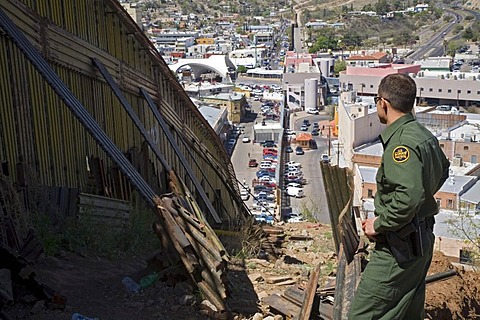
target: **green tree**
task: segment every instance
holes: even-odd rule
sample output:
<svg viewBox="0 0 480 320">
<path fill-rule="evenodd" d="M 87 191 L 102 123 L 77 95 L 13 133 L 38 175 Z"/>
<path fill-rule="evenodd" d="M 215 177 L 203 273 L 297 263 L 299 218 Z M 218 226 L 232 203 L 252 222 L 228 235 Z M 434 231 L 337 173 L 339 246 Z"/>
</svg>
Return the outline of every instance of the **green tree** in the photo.
<svg viewBox="0 0 480 320">
<path fill-rule="evenodd" d="M 456 52 L 460 47 L 460 46 L 459 42 L 455 41 L 450 41 L 446 42 L 446 54 L 452 57 L 454 57 Z"/>
<path fill-rule="evenodd" d="M 471 40 L 474 36 L 473 31 L 470 27 L 467 27 L 462 34 L 462 38 L 463 38 L 467 40 Z"/>
<path fill-rule="evenodd" d="M 391 7 L 388 1 L 386 0 L 379 0 L 375 5 L 375 11 L 379 14 L 384 14 L 391 11 Z"/>
<path fill-rule="evenodd" d="M 369 3 L 369 4 L 363 6 L 362 11 L 373 11 L 375 10 L 373 6 L 371 6 L 373 5 Z"/>
<path fill-rule="evenodd" d="M 334 67 L 334 72 L 337 77 L 341 71 L 345 71 L 346 69 L 346 61 L 342 60 L 339 60 L 335 62 Z"/>
<path fill-rule="evenodd" d="M 248 69 L 246 69 L 248 68 L 242 65 L 239 65 L 237 68 L 237 73 L 242 73 L 242 74 L 247 72 Z"/>
<path fill-rule="evenodd" d="M 471 261 L 474 265 L 478 265 L 479 260 L 480 246 L 480 239 L 479 235 L 480 227 L 480 222 L 478 219 L 478 212 L 473 211 L 461 210 L 446 221 L 449 231 L 454 235 L 462 239 L 465 239 L 465 247 L 469 248 Z"/>
</svg>

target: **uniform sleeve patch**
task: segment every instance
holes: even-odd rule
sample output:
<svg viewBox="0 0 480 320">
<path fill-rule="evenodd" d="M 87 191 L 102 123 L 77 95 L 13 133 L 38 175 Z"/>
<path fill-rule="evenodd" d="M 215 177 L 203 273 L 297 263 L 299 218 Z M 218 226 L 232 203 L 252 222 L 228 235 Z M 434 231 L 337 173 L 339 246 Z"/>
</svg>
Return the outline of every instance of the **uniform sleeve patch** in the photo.
<svg viewBox="0 0 480 320">
<path fill-rule="evenodd" d="M 410 156 L 410 152 L 407 147 L 403 146 L 397 146 L 393 151 L 392 156 L 394 161 L 398 163 L 402 163 L 407 161 L 408 160 Z"/>
</svg>

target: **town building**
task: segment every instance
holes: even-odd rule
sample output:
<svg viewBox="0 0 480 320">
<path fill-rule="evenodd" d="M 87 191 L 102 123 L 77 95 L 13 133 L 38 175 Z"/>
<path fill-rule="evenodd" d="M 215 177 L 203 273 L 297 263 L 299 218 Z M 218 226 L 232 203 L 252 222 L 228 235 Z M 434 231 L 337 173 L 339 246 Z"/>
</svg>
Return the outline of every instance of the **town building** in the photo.
<svg viewBox="0 0 480 320">
<path fill-rule="evenodd" d="M 377 52 L 370 54 L 366 54 L 364 51 L 363 54 L 359 55 L 353 55 L 347 58 L 346 57 L 346 61 L 347 65 L 351 66 L 364 67 L 377 65 L 387 63 L 389 62 L 389 57 L 387 53 L 383 52 Z"/>
<path fill-rule="evenodd" d="M 435 105 L 441 105 L 445 104 L 454 105 L 458 107 L 464 107 L 472 105 L 480 105 L 480 88 L 478 80 L 480 80 L 480 73 L 430 71 L 428 70 L 421 71 L 421 65 L 389 64 L 383 64 L 381 65 L 372 65 L 365 67 L 347 66 L 346 71 L 340 73 L 340 84 L 342 90 L 355 90 L 360 95 L 376 95 L 379 83 L 384 76 L 394 73 L 405 73 L 411 75 L 417 86 L 417 96 L 419 101 L 425 101 Z"/>
<path fill-rule="evenodd" d="M 202 101 L 206 103 L 217 105 L 217 106 L 226 108 L 228 113 L 228 119 L 230 123 L 240 123 L 245 116 L 245 106 L 248 104 L 245 95 L 235 92 L 231 93 L 223 93 L 202 97 Z"/>
<path fill-rule="evenodd" d="M 322 81 L 321 72 L 317 64 L 315 63 L 311 54 L 288 51 L 284 60 L 285 72 L 283 75 L 283 82 L 286 98 L 286 102 L 290 110 L 304 110 L 307 108 L 318 108 L 318 106 L 325 104 L 326 94 L 326 82 Z M 314 102 L 306 97 L 314 97 L 315 101 Z M 305 105 L 306 101 L 309 106 Z"/>
</svg>

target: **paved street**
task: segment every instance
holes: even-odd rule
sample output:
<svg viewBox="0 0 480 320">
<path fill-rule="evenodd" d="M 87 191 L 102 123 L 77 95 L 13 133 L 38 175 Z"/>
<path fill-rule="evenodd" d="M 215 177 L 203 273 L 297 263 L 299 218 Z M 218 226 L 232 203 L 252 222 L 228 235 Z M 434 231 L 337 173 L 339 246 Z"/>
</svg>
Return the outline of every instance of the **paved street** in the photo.
<svg viewBox="0 0 480 320">
<path fill-rule="evenodd" d="M 290 198 L 293 211 L 304 212 L 307 210 L 312 213 L 320 223 L 330 223 L 323 180 L 320 168 L 321 153 L 327 153 L 328 145 L 328 135 L 322 136 L 314 136 L 318 149 L 306 150 L 304 155 L 297 155 L 294 153 L 290 154 L 290 160 L 298 162 L 302 164 L 302 171 L 307 183 L 304 187 L 305 197 L 301 198 Z M 310 115 L 302 111 L 297 113 L 291 120 L 292 127 L 297 133 L 302 132 L 300 129 L 303 119 L 308 119 L 311 123 L 318 122 L 321 129 L 323 123 L 329 116 L 321 112 L 319 115 Z M 306 133 L 311 133 L 311 124 L 309 129 Z M 326 133 L 327 129 L 322 131 Z"/>
<path fill-rule="evenodd" d="M 303 212 L 308 211 L 314 215 L 319 222 L 324 223 L 330 223 L 329 218 L 322 176 L 320 169 L 320 157 L 322 153 L 327 153 L 328 143 L 328 137 L 327 132 L 326 128 L 321 136 L 314 136 L 318 149 L 306 150 L 304 155 L 297 155 L 294 153 L 287 154 L 285 161 L 293 160 L 302 164 L 302 171 L 307 183 L 304 188 L 305 193 L 305 197 L 301 198 L 289 198 L 291 207 L 294 212 Z M 249 122 L 242 123 L 245 125 L 244 133 L 239 136 L 238 140 L 233 152 L 231 160 L 235 169 L 237 179 L 241 184 L 244 180 L 251 186 L 252 181 L 256 176 L 255 174 L 258 168 L 248 168 L 248 161 L 250 157 L 260 162 L 262 158 L 262 152 L 263 148 L 257 143 L 243 143 L 241 138 L 248 136 L 251 140 L 253 137 L 253 126 L 256 120 L 251 119 Z M 291 125 L 297 133 L 301 132 L 300 127 L 303 119 L 309 119 L 310 123 L 318 122 L 321 128 L 326 122 L 329 116 L 324 113 L 317 115 L 310 115 L 303 111 L 300 111 L 291 116 Z M 252 105 L 252 110 L 257 113 L 259 112 L 261 103 L 257 101 L 249 101 Z M 246 202 L 247 206 L 251 207 L 252 201 L 252 196 Z M 311 132 L 311 127 L 307 132 Z M 295 144 L 291 146 L 295 149 Z"/>
</svg>

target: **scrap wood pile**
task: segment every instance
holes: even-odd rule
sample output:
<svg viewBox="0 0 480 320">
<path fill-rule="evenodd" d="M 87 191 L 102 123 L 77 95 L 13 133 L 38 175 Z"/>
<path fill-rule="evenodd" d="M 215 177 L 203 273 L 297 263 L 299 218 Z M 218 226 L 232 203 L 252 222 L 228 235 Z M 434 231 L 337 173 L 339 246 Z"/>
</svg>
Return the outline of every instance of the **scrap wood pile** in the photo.
<svg viewBox="0 0 480 320">
<path fill-rule="evenodd" d="M 263 226 L 263 230 L 267 235 L 268 243 L 274 244 L 276 256 L 265 254 L 246 261 L 248 276 L 254 287 L 261 302 L 263 314 L 276 315 L 281 315 L 286 319 L 313 319 L 321 317 L 325 319 L 330 319 L 333 312 L 332 304 L 335 286 L 334 279 L 322 269 L 322 265 L 336 261 L 334 251 L 325 248 L 324 252 L 317 251 L 317 246 L 329 243 L 326 247 L 334 249 L 332 239 L 326 239 L 324 233 L 328 231 L 329 227 L 308 223 L 294 226 L 290 224 L 282 226 Z"/>
</svg>

